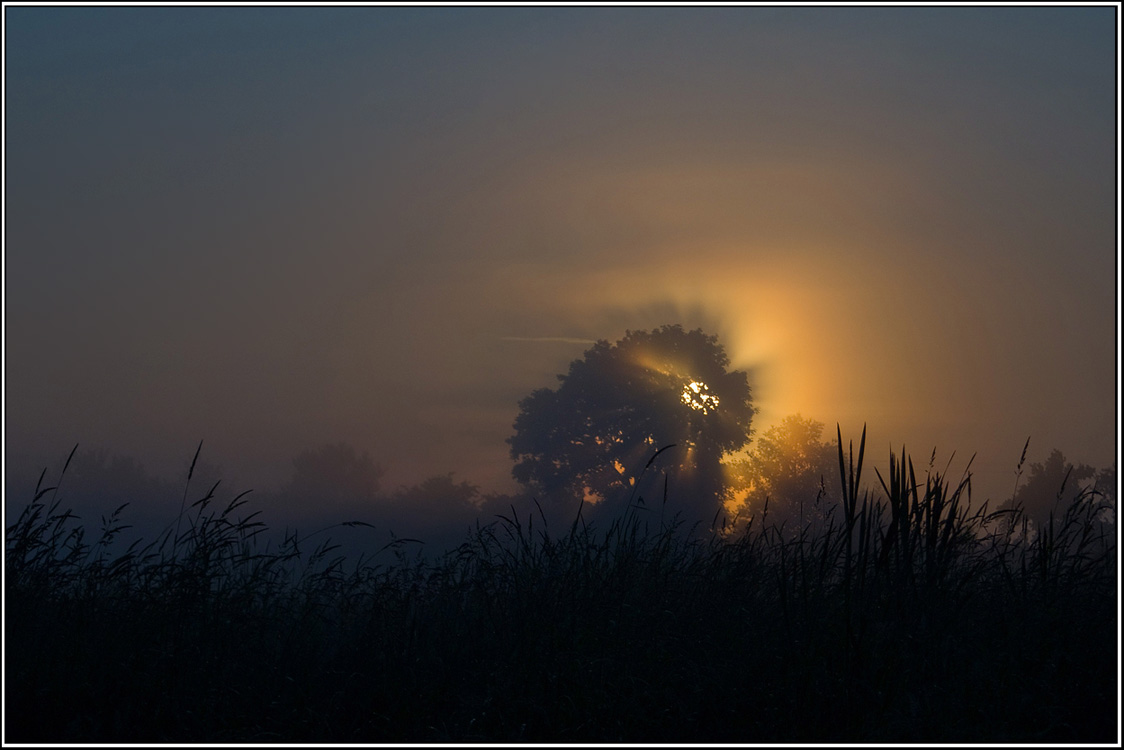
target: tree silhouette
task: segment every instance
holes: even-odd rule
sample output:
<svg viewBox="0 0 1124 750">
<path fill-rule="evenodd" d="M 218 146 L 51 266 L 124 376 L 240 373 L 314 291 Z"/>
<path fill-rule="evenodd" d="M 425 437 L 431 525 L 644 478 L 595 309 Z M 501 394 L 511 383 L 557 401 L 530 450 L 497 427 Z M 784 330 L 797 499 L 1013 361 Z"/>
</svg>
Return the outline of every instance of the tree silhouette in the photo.
<svg viewBox="0 0 1124 750">
<path fill-rule="evenodd" d="M 1017 489 L 1013 497 L 999 507 L 1003 508 L 1020 507 L 1035 524 L 1041 526 L 1047 523 L 1052 512 L 1058 518 L 1083 494 L 1096 474 L 1095 468 L 1082 464 L 1075 465 L 1069 462 L 1061 451 L 1054 448 L 1044 463 L 1031 462 L 1029 476 Z"/>
<path fill-rule="evenodd" d="M 662 492 L 663 479 L 646 487 L 635 486 L 647 462 L 661 447 L 676 445 L 661 454 L 655 467 L 667 473 L 671 494 L 700 508 L 712 507 L 724 488 L 721 470 L 721 457 L 747 443 L 753 411 L 746 372 L 728 370 L 729 358 L 715 336 L 667 324 L 653 331 L 630 331 L 614 345 L 602 339 L 571 364 L 558 389 L 538 389 L 522 400 L 514 426 L 515 434 L 508 439 L 515 464 L 512 474 L 519 482 L 548 496 L 614 498 L 644 489 L 650 499 L 654 491 Z"/>
<path fill-rule="evenodd" d="M 279 505 L 300 515 L 311 515 L 329 507 L 335 510 L 367 508 L 376 499 L 384 469 L 373 461 L 366 451 L 360 453 L 350 444 L 336 443 L 305 450 L 293 459 L 293 475 L 287 487 L 283 488 L 278 498 Z"/>
<path fill-rule="evenodd" d="M 836 445 L 832 442 L 823 442 L 821 438 L 824 424 L 795 414 L 786 417 L 780 423 L 769 428 L 756 439 L 752 449 L 745 458 L 730 462 L 729 472 L 733 489 L 739 496 L 738 511 L 741 516 L 761 513 L 767 498 L 769 519 L 779 525 L 785 523 L 795 532 L 810 522 L 822 521 L 830 507 L 838 500 L 837 463 Z"/>
</svg>

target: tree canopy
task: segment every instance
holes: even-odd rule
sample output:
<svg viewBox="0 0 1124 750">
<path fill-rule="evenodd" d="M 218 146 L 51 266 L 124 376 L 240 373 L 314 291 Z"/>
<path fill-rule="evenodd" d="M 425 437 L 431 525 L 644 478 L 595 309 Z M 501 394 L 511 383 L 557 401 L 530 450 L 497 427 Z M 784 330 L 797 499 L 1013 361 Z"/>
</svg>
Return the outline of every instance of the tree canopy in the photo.
<svg viewBox="0 0 1124 750">
<path fill-rule="evenodd" d="M 823 424 L 794 413 L 758 436 L 751 450 L 744 458 L 730 462 L 731 485 L 738 500 L 737 511 L 743 517 L 761 513 L 767 499 L 769 516 L 776 524 L 787 523 L 795 531 L 806 523 L 821 520 L 824 513 L 838 498 L 838 468 L 836 443 L 822 441 Z"/>
<path fill-rule="evenodd" d="M 1021 508 L 1036 525 L 1042 526 L 1048 523 L 1051 514 L 1060 517 L 1069 506 L 1083 498 L 1088 499 L 1090 488 L 1095 488 L 1101 496 L 1108 499 L 1111 506 L 1115 505 L 1115 469 L 1104 469 L 1099 472 L 1088 464 L 1072 464 L 1061 451 L 1055 448 L 1044 462 L 1031 462 L 1029 475 L 1018 487 L 1012 498 L 1001 504 L 1000 508 Z"/>
<path fill-rule="evenodd" d="M 512 474 L 519 482 L 546 495 L 609 498 L 633 492 L 648 461 L 664 446 L 675 445 L 661 454 L 656 467 L 667 474 L 670 492 L 695 505 L 711 503 L 722 493 L 721 458 L 747 444 L 754 411 L 746 372 L 728 369 L 730 360 L 717 338 L 698 329 L 685 332 L 680 325 L 666 325 L 651 331 L 629 331 L 614 345 L 602 339 L 571 364 L 557 389 L 539 388 L 521 401 L 513 436 L 508 439 L 515 464 Z"/>
</svg>

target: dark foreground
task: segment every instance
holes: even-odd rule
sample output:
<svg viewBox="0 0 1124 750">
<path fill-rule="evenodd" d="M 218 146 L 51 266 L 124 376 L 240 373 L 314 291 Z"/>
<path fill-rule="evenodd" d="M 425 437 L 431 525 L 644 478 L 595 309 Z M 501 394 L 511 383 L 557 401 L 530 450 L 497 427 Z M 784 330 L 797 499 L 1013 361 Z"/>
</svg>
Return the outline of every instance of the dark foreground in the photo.
<svg viewBox="0 0 1124 750">
<path fill-rule="evenodd" d="M 726 541 L 687 535 L 682 528 L 646 529 L 639 510 L 600 531 L 581 524 L 548 536 L 529 518 L 510 517 L 482 529 L 437 564 L 399 557 L 392 565 L 355 564 L 293 537 L 273 551 L 255 542 L 262 525 L 242 515 L 242 501 L 202 500 L 170 534 L 146 548 L 109 554 L 105 544 L 88 544 L 45 491 L 6 535 L 6 741 L 19 743 L 678 742 L 1117 743 L 1117 577 L 1114 532 L 1091 492 L 1035 535 L 1018 513 L 971 509 L 964 484 L 954 488 L 938 475 L 914 485 L 901 470 L 876 495 L 857 492 L 851 470 L 843 502 L 798 533 L 759 521 Z"/>
</svg>

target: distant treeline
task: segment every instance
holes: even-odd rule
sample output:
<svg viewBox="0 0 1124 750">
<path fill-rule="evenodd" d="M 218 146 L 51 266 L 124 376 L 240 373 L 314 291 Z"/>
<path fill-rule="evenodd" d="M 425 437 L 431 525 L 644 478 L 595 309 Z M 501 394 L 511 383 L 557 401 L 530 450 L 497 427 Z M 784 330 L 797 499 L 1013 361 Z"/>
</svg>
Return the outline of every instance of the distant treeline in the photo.
<svg viewBox="0 0 1124 750">
<path fill-rule="evenodd" d="M 534 486 L 513 494 L 490 492 L 447 471 L 415 484 L 391 488 L 384 487 L 385 468 L 367 453 L 341 441 L 305 450 L 292 459 L 290 477 L 277 489 L 254 489 L 247 499 L 277 527 L 298 528 L 308 533 L 349 520 L 369 524 L 362 533 L 337 529 L 335 535 L 351 551 L 361 551 L 372 543 L 397 538 L 417 539 L 432 556 L 460 543 L 469 529 L 515 511 L 523 515 L 544 514 L 554 528 L 563 528 L 577 517 L 609 523 L 637 501 L 657 520 L 677 514 L 692 524 L 718 525 L 727 537 L 750 519 L 766 514 L 770 521 L 793 530 L 819 518 L 841 501 L 836 441 L 823 440 L 823 423 L 792 414 L 756 437 L 748 449 L 727 457 L 718 478 L 724 493 L 720 508 L 683 502 L 684 489 L 668 481 L 658 465 L 631 467 L 641 482 L 609 498 L 560 492 L 548 493 Z M 79 447 L 71 457 L 59 496 L 85 523 L 91 524 L 126 502 L 130 527 L 119 538 L 154 537 L 180 509 L 184 482 L 152 476 L 134 458 Z M 1106 501 L 1106 514 L 1115 514 L 1116 467 L 1099 469 L 1071 462 L 1055 448 L 1044 462 L 1027 462 L 1025 446 L 1011 496 L 989 499 L 992 509 L 1021 508 L 1035 529 L 1061 513 L 1089 488 Z M 24 484 L 8 482 L 7 522 L 32 499 L 32 480 L 26 471 L 19 474 Z M 223 479 L 221 469 L 207 462 L 205 448 L 194 466 L 194 484 L 209 486 Z M 869 470 L 864 478 L 864 489 L 881 489 Z M 224 480 L 216 491 L 220 495 L 236 490 Z"/>
</svg>

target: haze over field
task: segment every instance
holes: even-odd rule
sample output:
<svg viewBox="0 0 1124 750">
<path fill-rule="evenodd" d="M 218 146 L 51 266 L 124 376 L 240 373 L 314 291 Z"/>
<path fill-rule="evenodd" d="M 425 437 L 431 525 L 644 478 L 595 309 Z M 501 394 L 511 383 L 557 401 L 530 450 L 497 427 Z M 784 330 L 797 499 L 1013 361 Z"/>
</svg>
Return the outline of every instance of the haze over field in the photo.
<svg viewBox="0 0 1124 750">
<path fill-rule="evenodd" d="M 181 479 L 197 445 L 233 489 L 280 487 L 301 451 L 343 441 L 385 468 L 386 490 L 447 473 L 496 493 L 516 490 L 508 444 L 521 399 L 555 380 L 596 341 L 673 323 L 719 335 L 734 367 L 750 373 L 757 433 L 798 411 L 853 440 L 869 424 L 868 456 L 882 466 L 891 446 L 962 467 L 974 452 L 975 499 L 1009 497 L 1024 441 L 1039 462 L 1056 446 L 1071 460 L 1108 468 L 1118 459 L 1117 14 L 1115 7 L 565 8 L 5 7 L 5 488 L 25 490 L 44 465 L 57 469 L 74 443 L 134 457 L 152 474 Z"/>
</svg>

